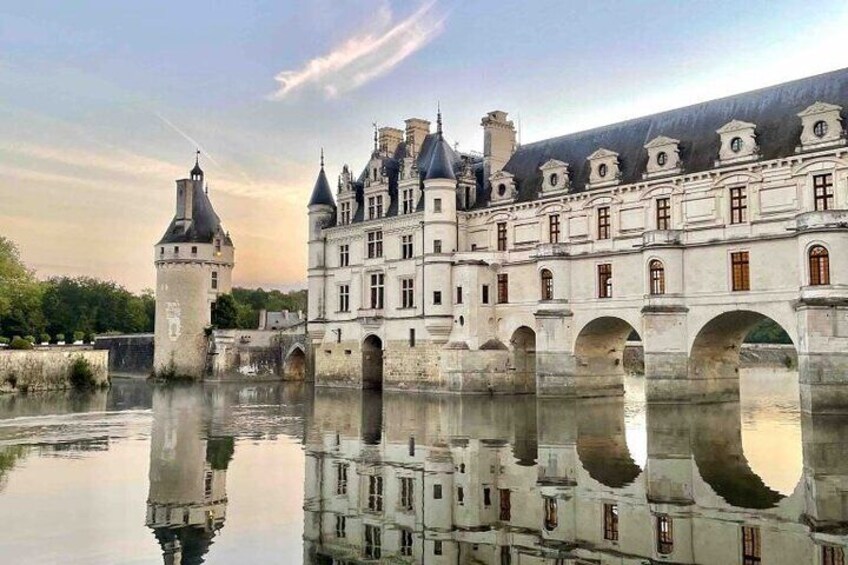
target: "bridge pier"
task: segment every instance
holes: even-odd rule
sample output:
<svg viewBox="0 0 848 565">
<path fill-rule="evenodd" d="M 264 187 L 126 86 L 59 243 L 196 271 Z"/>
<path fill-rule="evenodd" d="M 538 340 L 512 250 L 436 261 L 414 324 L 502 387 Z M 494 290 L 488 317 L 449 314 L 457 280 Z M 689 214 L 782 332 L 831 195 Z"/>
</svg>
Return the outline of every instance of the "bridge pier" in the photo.
<svg viewBox="0 0 848 565">
<path fill-rule="evenodd" d="M 646 400 L 650 402 L 677 402 L 690 400 L 690 384 L 688 370 L 686 308 L 678 305 L 657 303 L 656 301 L 642 308 L 643 322 L 643 332 L 642 339 L 644 356 Z"/>
<path fill-rule="evenodd" d="M 819 412 L 845 409 L 848 405 L 848 300 L 802 298 L 796 309 L 799 332 L 798 356 L 802 411 Z"/>
</svg>

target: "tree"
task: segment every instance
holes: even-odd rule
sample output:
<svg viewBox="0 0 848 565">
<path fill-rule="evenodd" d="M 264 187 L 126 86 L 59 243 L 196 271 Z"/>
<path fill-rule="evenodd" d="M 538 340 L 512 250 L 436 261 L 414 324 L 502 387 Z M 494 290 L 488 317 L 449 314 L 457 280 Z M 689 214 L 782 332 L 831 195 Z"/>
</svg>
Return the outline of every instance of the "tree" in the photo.
<svg viewBox="0 0 848 565">
<path fill-rule="evenodd" d="M 36 280 L 33 272 L 25 266 L 21 260 L 18 248 L 11 240 L 0 236 L 0 326 L 6 335 L 40 334 L 44 328 L 44 319 L 40 308 L 42 292 L 41 284 Z"/>
<path fill-rule="evenodd" d="M 238 307 L 232 295 L 228 294 L 223 294 L 218 296 L 213 308 L 212 324 L 221 329 L 232 329 L 238 327 Z"/>
</svg>

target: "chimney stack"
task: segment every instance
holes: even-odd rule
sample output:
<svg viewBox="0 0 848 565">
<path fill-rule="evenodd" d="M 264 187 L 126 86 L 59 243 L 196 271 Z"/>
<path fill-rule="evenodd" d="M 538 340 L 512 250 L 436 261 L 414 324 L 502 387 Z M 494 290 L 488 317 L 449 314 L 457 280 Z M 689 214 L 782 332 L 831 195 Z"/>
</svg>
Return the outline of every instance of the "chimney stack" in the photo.
<svg viewBox="0 0 848 565">
<path fill-rule="evenodd" d="M 427 120 L 416 118 L 405 119 L 406 131 L 407 154 L 414 157 L 419 155 L 424 139 L 430 132 L 430 122 Z"/>
<path fill-rule="evenodd" d="M 491 175 L 501 170 L 514 152 L 516 147 L 516 133 L 513 122 L 508 120 L 506 112 L 496 110 L 488 113 L 482 119 L 481 124 L 484 129 L 484 182 L 488 182 Z"/>
</svg>

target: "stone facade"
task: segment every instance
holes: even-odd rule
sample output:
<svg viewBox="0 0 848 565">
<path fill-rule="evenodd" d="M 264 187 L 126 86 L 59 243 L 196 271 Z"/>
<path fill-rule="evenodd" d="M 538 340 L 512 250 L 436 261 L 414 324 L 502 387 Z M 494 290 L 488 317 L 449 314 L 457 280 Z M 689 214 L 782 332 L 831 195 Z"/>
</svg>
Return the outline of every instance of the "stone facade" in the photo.
<svg viewBox="0 0 848 565">
<path fill-rule="evenodd" d="M 715 400 L 731 396 L 738 388 L 739 349 L 750 328 L 768 318 L 788 332 L 798 352 L 804 409 L 848 406 L 848 263 L 839 259 L 848 245 L 848 156 L 841 107 L 848 102 L 848 69 L 724 99 L 517 147 L 505 112 L 491 112 L 483 119 L 484 155 L 462 154 L 446 147 L 441 130 L 396 145 L 379 138 L 364 172 L 356 178 L 345 164 L 334 199 L 322 170 L 309 207 L 309 333 L 316 352 L 316 383 L 365 385 L 363 344 L 369 340 L 384 353 L 383 387 L 449 391 L 532 392 L 545 395 L 585 396 L 622 394 L 623 346 L 635 330 L 644 345 L 649 399 L 658 401 Z M 523 376 L 530 365 L 536 376 L 531 385 Z"/>
<path fill-rule="evenodd" d="M 224 229 L 209 200 L 202 171 L 197 163 L 187 179 L 177 180 L 176 213 L 164 236 L 156 245 L 154 251 L 157 276 L 156 297 L 154 371 L 160 374 L 170 374 L 200 379 L 207 371 L 207 330 L 211 325 L 211 311 L 217 296 L 231 292 L 231 277 L 234 264 L 234 248 L 228 233 Z"/>
<path fill-rule="evenodd" d="M 210 338 L 211 377 L 220 380 L 273 380 L 302 381 L 311 380 L 310 364 L 307 353 L 308 349 L 304 324 L 280 331 L 260 330 L 214 330 Z"/>
<path fill-rule="evenodd" d="M 109 373 L 114 376 L 145 377 L 150 376 L 153 370 L 154 344 L 154 334 L 130 334 L 121 335 L 96 336 L 94 346 L 98 350 L 107 350 L 109 354 Z"/>
<path fill-rule="evenodd" d="M 106 386 L 109 382 L 109 351 L 85 349 L 77 347 L 52 347 L 48 349 L 42 349 L 11 351 L 0 351 L 0 392 L 65 390 L 72 388 L 70 378 L 72 365 L 77 358 L 85 359 L 91 366 L 96 386 Z"/>
</svg>

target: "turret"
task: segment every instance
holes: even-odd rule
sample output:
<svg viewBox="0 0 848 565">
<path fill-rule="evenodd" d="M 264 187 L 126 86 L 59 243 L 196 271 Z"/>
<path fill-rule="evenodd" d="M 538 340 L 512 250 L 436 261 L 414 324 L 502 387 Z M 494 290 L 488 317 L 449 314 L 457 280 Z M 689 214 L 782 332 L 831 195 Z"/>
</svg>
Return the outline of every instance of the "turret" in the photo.
<svg viewBox="0 0 848 565">
<path fill-rule="evenodd" d="M 157 275 L 155 331 L 154 370 L 160 374 L 172 374 L 200 379 L 205 372 L 207 351 L 205 331 L 211 324 L 211 309 L 218 296 L 231 291 L 231 276 L 234 265 L 234 247 L 228 233 L 224 230 L 205 189 L 203 172 L 197 160 L 187 179 L 176 180 L 176 208 L 174 216 L 165 233 L 156 245 L 154 259 Z"/>
<path fill-rule="evenodd" d="M 325 277 L 325 245 L 323 233 L 323 228 L 335 224 L 336 208 L 331 189 L 324 168 L 324 157 L 322 148 L 320 162 L 320 169 L 308 205 L 309 229 L 308 250 L 309 288 L 310 296 L 316 296 L 319 300 L 309 300 L 308 320 L 323 319 L 325 304 L 323 296 Z"/>
</svg>

